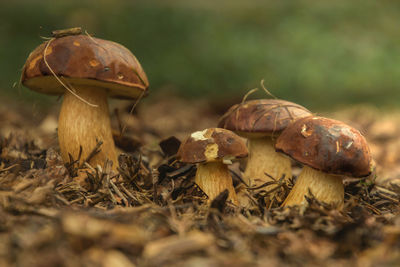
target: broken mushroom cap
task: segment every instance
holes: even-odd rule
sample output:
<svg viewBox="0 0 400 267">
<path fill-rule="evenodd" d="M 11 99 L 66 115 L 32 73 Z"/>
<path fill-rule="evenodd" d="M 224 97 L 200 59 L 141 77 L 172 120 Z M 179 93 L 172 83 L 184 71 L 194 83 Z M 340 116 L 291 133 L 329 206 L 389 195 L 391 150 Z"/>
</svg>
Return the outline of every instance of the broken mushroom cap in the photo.
<svg viewBox="0 0 400 267">
<path fill-rule="evenodd" d="M 181 145 L 177 154 L 178 158 L 181 162 L 192 163 L 197 163 L 195 182 L 204 193 L 208 196 L 209 200 L 213 200 L 226 189 L 229 193 L 228 199 L 234 204 L 238 204 L 238 200 L 234 189 L 231 175 L 226 164 L 231 164 L 233 159 L 247 156 L 248 152 L 244 141 L 238 136 L 231 131 L 219 128 L 211 128 L 205 130 L 192 133 Z"/>
<path fill-rule="evenodd" d="M 219 128 L 211 128 L 199 131 L 193 133 L 184 141 L 182 143 L 177 154 L 180 161 L 187 163 L 200 163 L 220 161 L 229 161 L 236 158 L 246 157 L 248 153 L 245 143 L 242 139 L 231 131 Z"/>
<path fill-rule="evenodd" d="M 221 118 L 218 127 L 224 128 L 235 132 L 244 137 L 258 137 L 275 135 L 283 131 L 289 123 L 299 118 L 312 115 L 312 113 L 304 107 L 302 106 L 288 101 L 276 99 L 260 99 L 258 100 L 252 100 L 232 106 Z"/>
<path fill-rule="evenodd" d="M 325 173 L 355 177 L 364 177 L 371 174 L 371 164 L 372 160 L 369 148 L 366 140 L 360 132 L 342 122 L 336 120 L 320 117 L 313 116 L 297 120 L 281 133 L 275 145 L 276 151 L 283 153 L 303 164 L 317 170 Z"/>
<path fill-rule="evenodd" d="M 29 56 L 25 64 L 22 72 L 21 81 L 24 86 L 41 93 L 56 95 L 64 94 L 65 90 L 64 86 L 54 77 L 52 71 L 65 82 L 73 87 L 78 86 L 89 86 L 107 89 L 108 96 L 125 99 L 133 99 L 138 98 L 141 94 L 146 93 L 149 85 L 145 72 L 136 58 L 128 49 L 117 43 L 110 41 L 92 37 L 85 35 L 72 35 L 59 38 L 52 39 L 39 45 Z M 50 66 L 51 70 L 47 67 Z"/>
</svg>

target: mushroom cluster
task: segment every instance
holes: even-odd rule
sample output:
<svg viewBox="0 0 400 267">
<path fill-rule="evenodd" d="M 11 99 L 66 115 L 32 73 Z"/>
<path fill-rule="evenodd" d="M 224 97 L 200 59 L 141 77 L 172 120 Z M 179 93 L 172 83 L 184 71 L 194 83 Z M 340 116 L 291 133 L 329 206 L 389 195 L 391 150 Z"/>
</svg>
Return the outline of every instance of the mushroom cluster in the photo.
<svg viewBox="0 0 400 267">
<path fill-rule="evenodd" d="M 307 109 L 297 104 L 283 100 L 271 99 L 247 101 L 233 106 L 222 116 L 218 126 L 231 130 L 248 140 L 249 154 L 246 167 L 243 175 L 246 183 L 251 187 L 257 188 L 274 180 L 292 177 L 291 168 L 293 159 L 304 166 L 293 188 L 281 206 L 306 205 L 306 196 L 313 196 L 318 200 L 341 208 L 344 201 L 344 190 L 342 178 L 346 176 L 355 177 L 365 177 L 371 174 L 371 164 L 372 160 L 367 142 L 360 132 L 342 122 L 326 118 L 315 116 Z M 264 186 L 266 191 L 272 187 Z"/>
<path fill-rule="evenodd" d="M 321 201 L 341 207 L 344 201 L 344 191 L 342 180 L 343 176 L 362 177 L 370 175 L 372 160 L 366 140 L 359 131 L 341 122 L 326 118 L 315 116 L 305 107 L 288 101 L 276 99 L 260 99 L 247 101 L 233 106 L 221 117 L 217 128 L 210 128 L 192 133 L 180 146 L 177 156 L 181 162 L 198 165 L 194 181 L 210 200 L 215 199 L 221 192 L 228 190 L 229 194 L 228 198 L 234 205 L 239 203 L 228 166 L 234 159 L 248 157 L 247 164 L 243 174 L 245 185 L 252 187 L 270 183 L 274 180 L 292 178 L 292 159 L 304 165 L 293 188 L 282 205 L 289 206 L 306 204 L 306 197 L 310 195 Z M 149 86 L 146 75 L 137 59 L 128 49 L 117 43 L 84 35 L 78 28 L 71 31 L 60 31 L 54 37 L 37 47 L 29 56 L 24 66 L 21 79 L 22 84 L 37 92 L 56 95 L 63 95 L 63 101 L 59 117 L 58 136 L 61 154 L 64 161 L 76 160 L 85 161 L 93 165 L 103 165 L 107 160 L 111 160 L 115 170 L 117 165 L 117 154 L 112 135 L 107 98 L 139 99 L 146 94 Z M 101 151 L 92 152 L 101 143 Z M 249 142 L 246 146 L 244 138 Z"/>
</svg>

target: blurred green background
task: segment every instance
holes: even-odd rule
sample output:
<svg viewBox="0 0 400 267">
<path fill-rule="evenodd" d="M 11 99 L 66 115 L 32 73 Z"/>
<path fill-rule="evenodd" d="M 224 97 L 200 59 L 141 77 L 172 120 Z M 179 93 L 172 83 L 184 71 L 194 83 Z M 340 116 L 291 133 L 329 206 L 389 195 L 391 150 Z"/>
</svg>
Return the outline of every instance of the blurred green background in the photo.
<svg viewBox="0 0 400 267">
<path fill-rule="evenodd" d="M 304 0 L 280 1 L 196 0 L 192 1 L 162 0 L 125 1 L 121 0 L 61 0 L 55 1 L 16 0 L 0 2 L 0 91 L 3 96 L 12 95 L 22 99 L 38 99 L 39 95 L 17 86 L 21 69 L 29 52 L 42 42 L 41 37 L 50 36 L 51 30 L 77 26 L 81 26 L 94 36 L 119 42 L 129 48 L 141 62 L 150 80 L 152 94 L 163 91 L 176 93 L 188 97 L 203 97 L 223 100 L 242 96 L 250 89 L 259 86 L 260 80 L 265 78 L 265 84 L 275 96 L 298 102 L 312 108 L 331 108 L 352 103 L 367 102 L 378 105 L 395 106 L 399 104 L 400 94 L 399 82 L 400 72 L 400 1 L 345 0 L 325 1 Z M 44 98 L 46 102 L 55 98 Z"/>
</svg>

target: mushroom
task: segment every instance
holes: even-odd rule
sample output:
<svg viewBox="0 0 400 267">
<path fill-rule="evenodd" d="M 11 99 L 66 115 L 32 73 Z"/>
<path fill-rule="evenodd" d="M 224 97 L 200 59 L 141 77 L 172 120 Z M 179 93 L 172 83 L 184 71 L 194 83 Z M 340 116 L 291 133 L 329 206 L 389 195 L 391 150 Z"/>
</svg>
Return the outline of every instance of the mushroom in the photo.
<svg viewBox="0 0 400 267">
<path fill-rule="evenodd" d="M 246 157 L 248 153 L 246 146 L 242 139 L 231 131 L 219 128 L 210 128 L 202 131 L 198 131 L 191 134 L 181 145 L 177 154 L 181 162 L 188 163 L 197 164 L 197 169 L 195 178 L 195 182 L 211 201 L 227 188 L 229 192 L 228 200 L 230 200 L 237 205 L 237 197 L 234 189 L 231 175 L 227 166 L 236 158 Z"/>
<path fill-rule="evenodd" d="M 76 160 L 79 156 L 82 147 L 80 160 L 82 161 L 88 158 L 92 151 L 100 141 L 102 142 L 101 151 L 92 157 L 89 163 L 93 165 L 103 165 L 106 159 L 112 160 L 115 169 L 117 165 L 117 155 L 112 135 L 107 98 L 112 97 L 123 99 L 138 99 L 146 93 L 149 85 L 146 75 L 137 59 L 127 48 L 114 42 L 78 34 L 80 35 L 69 35 L 50 39 L 37 47 L 29 56 L 24 66 L 21 79 L 23 85 L 40 93 L 55 95 L 63 95 L 63 101 L 59 116 L 58 129 L 58 136 L 61 154 L 64 162 L 69 162 L 69 154 Z"/>
<path fill-rule="evenodd" d="M 365 139 L 359 131 L 339 121 L 315 116 L 311 116 L 300 119 L 288 126 L 281 134 L 277 140 L 275 147 L 277 151 L 283 153 L 304 165 L 293 188 L 285 200 L 283 206 L 301 205 L 306 204 L 305 196 L 309 195 L 309 191 L 319 201 L 334 205 L 340 208 L 344 202 L 344 189 L 342 181 L 343 176 L 360 177 L 370 176 L 372 159 L 368 145 Z"/>
<path fill-rule="evenodd" d="M 283 175 L 287 178 L 291 177 L 291 160 L 275 152 L 274 146 L 275 138 L 286 128 L 289 123 L 299 118 L 312 115 L 310 111 L 300 105 L 288 101 L 275 99 L 262 99 L 258 100 L 252 100 L 232 106 L 221 118 L 218 127 L 224 128 L 233 131 L 239 135 L 248 139 L 249 155 L 244 175 L 245 182 L 250 186 L 257 186 L 273 180 L 264 174 L 267 174 L 276 179 L 280 179 Z"/>
</svg>

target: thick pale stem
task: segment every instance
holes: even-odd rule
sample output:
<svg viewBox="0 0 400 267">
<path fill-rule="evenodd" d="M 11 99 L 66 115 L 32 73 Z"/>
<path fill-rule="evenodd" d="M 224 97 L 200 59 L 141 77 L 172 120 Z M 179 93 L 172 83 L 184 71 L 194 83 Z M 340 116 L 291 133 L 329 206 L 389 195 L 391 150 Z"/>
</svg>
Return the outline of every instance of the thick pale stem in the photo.
<svg viewBox="0 0 400 267">
<path fill-rule="evenodd" d="M 89 163 L 93 166 L 99 165 L 103 166 L 106 159 L 112 160 L 114 170 L 118 163 L 114 142 L 112 136 L 106 90 L 98 88 L 86 87 L 76 88 L 78 95 L 90 103 L 98 106 L 93 107 L 82 101 L 67 91 L 65 92 L 59 118 L 58 131 L 58 135 L 61 153 L 62 157 L 65 162 L 69 161 L 69 153 L 76 160 L 79 155 L 80 146 L 82 146 L 81 162 L 86 159 L 96 146 L 98 141 L 102 141 L 101 151 L 92 158 Z"/>
<path fill-rule="evenodd" d="M 340 208 L 343 206 L 344 198 L 344 189 L 341 176 L 333 175 L 324 173 L 316 170 L 309 167 L 305 166 L 300 174 L 297 179 L 296 183 L 286 199 L 282 205 L 282 206 L 305 205 L 307 202 L 304 196 L 309 196 L 309 189 L 316 199 L 322 202 L 329 204 L 333 204 Z"/>
<path fill-rule="evenodd" d="M 208 163 L 198 164 L 195 180 L 196 183 L 207 196 L 211 201 L 216 197 L 222 192 L 228 188 L 229 194 L 228 200 L 237 205 L 237 197 L 233 185 L 232 178 L 229 171 L 228 166 L 220 162 L 210 162 Z"/>
<path fill-rule="evenodd" d="M 291 163 L 290 159 L 276 152 L 274 148 L 274 144 L 273 140 L 269 137 L 264 137 L 262 138 L 253 138 L 248 140 L 249 144 L 249 153 L 247 165 L 244 174 L 245 181 L 251 186 L 258 186 L 266 182 L 272 181 L 273 180 L 264 173 L 267 173 L 273 177 L 278 180 L 284 175 L 286 179 L 291 177 Z M 264 188 L 267 190 L 272 187 L 267 187 L 269 188 Z"/>
</svg>

